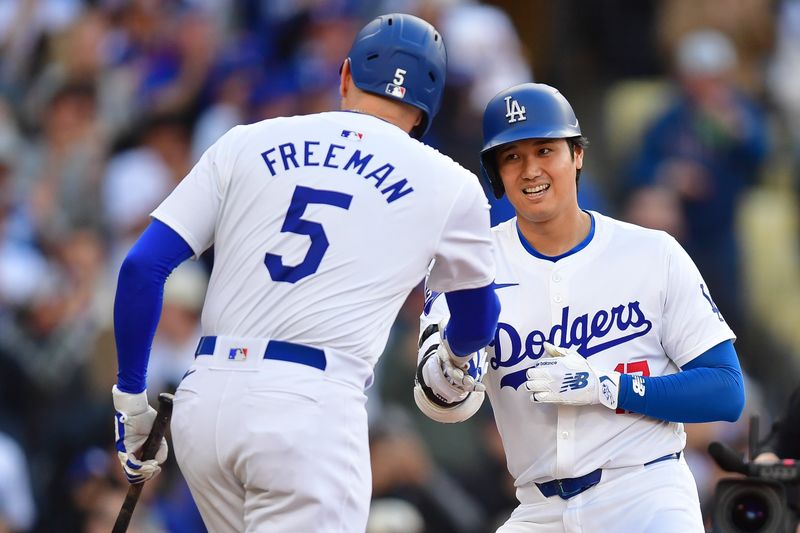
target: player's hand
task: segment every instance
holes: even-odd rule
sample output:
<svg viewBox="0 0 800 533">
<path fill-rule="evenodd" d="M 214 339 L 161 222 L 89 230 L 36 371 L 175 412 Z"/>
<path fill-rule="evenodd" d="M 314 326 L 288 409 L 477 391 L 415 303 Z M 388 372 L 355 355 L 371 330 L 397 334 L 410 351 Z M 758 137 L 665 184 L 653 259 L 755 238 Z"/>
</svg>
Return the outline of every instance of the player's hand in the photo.
<svg viewBox="0 0 800 533">
<path fill-rule="evenodd" d="M 447 403 L 457 403 L 464 400 L 470 392 L 484 392 L 485 386 L 479 381 L 483 374 L 471 375 L 469 363 L 467 362 L 460 364 L 454 361 L 448 352 L 445 344 L 441 342 L 436 351 L 421 362 L 421 370 L 423 381 L 439 399 Z"/>
<path fill-rule="evenodd" d="M 558 347 L 546 342 L 544 346 L 546 355 L 537 361 L 526 373 L 527 380 L 525 386 L 531 394 L 531 400 L 537 402 L 579 406 L 601 404 L 611 409 L 617 408 L 620 373 L 614 371 L 602 372 L 594 369 L 585 358 L 575 351 Z"/>
<path fill-rule="evenodd" d="M 128 482 L 134 484 L 146 481 L 157 475 L 161 470 L 159 465 L 166 460 L 168 453 L 167 441 L 164 437 L 154 459 L 142 461 L 135 455 L 142 447 L 150 432 L 158 412 L 148 404 L 146 391 L 136 394 L 121 392 L 115 384 L 112 389 L 113 401 L 116 412 L 115 417 L 115 447 L 124 472 Z"/>
</svg>

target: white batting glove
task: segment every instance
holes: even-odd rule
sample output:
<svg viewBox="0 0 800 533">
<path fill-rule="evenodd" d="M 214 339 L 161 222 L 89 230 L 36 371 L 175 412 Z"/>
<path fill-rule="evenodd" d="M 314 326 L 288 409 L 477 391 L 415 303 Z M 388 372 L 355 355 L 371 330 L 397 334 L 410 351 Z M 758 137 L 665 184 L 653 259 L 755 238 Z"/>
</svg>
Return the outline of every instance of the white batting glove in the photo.
<svg viewBox="0 0 800 533">
<path fill-rule="evenodd" d="M 485 350 L 480 350 L 466 358 L 462 358 L 457 362 L 452 359 L 448 343 L 440 337 L 447 320 L 443 320 L 437 325 L 422 323 L 425 328 L 421 335 L 419 346 L 419 361 L 415 377 L 414 396 L 415 403 L 422 413 L 433 420 L 444 423 L 456 423 L 466 420 L 476 413 L 481 406 L 485 397 L 485 386 L 480 382 L 487 369 L 487 359 Z"/>
<path fill-rule="evenodd" d="M 601 404 L 611 409 L 617 409 L 620 373 L 613 371 L 599 371 L 593 368 L 586 359 L 576 351 L 558 347 L 546 342 L 544 348 L 547 356 L 540 358 L 526 373 L 526 389 L 531 393 L 531 400 L 535 402 L 579 406 Z"/>
<path fill-rule="evenodd" d="M 469 373 L 468 363 L 458 366 L 450 357 L 444 344 L 440 344 L 435 353 L 425 358 L 422 363 L 421 373 L 424 382 L 439 399 L 447 403 L 456 403 L 464 400 L 470 392 L 481 392 L 485 391 L 485 386 Z"/>
<path fill-rule="evenodd" d="M 134 394 L 122 392 L 114 385 L 112 389 L 113 402 L 116 411 L 115 418 L 115 447 L 124 472 L 128 482 L 134 484 L 146 481 L 156 476 L 161 470 L 159 465 L 166 460 L 168 453 L 167 440 L 163 438 L 155 458 L 147 461 L 141 461 L 136 455 L 140 450 L 149 435 L 157 414 L 156 410 L 148 404 L 146 390 L 140 393 Z"/>
</svg>

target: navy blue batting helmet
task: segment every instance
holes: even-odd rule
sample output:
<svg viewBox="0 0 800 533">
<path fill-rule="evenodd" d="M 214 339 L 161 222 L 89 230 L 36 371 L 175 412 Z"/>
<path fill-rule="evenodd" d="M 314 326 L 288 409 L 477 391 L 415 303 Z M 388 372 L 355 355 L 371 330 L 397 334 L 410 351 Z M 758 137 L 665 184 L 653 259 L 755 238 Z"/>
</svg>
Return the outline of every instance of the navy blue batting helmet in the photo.
<svg viewBox="0 0 800 533">
<path fill-rule="evenodd" d="M 439 110 L 444 89 L 447 59 L 444 43 L 438 31 L 429 23 L 417 17 L 406 14 L 388 14 L 377 17 L 366 25 L 357 35 L 348 56 L 354 84 L 362 90 L 412 105 L 422 110 L 423 114 L 422 122 L 410 132 L 413 137 L 420 138 L 427 132 L 433 118 Z"/>
<path fill-rule="evenodd" d="M 497 147 L 515 141 L 525 139 L 554 138 L 553 139 L 578 137 L 582 135 L 577 118 L 570 104 L 558 90 L 548 85 L 533 83 L 525 83 L 507 89 L 499 93 L 488 103 L 483 116 L 483 133 L 484 143 L 481 153 L 481 165 L 483 177 L 488 180 L 497 199 L 501 198 L 505 192 L 497 167 L 493 152 Z"/>
</svg>

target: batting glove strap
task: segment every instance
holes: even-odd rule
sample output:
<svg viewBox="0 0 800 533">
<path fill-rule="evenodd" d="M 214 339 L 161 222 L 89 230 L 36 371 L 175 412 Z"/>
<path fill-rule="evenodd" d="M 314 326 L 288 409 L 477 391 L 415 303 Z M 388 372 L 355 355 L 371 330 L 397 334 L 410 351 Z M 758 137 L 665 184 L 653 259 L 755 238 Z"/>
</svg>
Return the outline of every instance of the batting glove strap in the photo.
<svg viewBox="0 0 800 533">
<path fill-rule="evenodd" d="M 599 386 L 598 393 L 599 394 L 598 399 L 599 403 L 613 410 L 617 408 L 618 404 L 619 390 L 620 373 L 615 371 L 603 372 L 605 373 L 596 374 Z"/>
<path fill-rule="evenodd" d="M 600 404 L 615 410 L 618 403 L 620 373 L 613 371 L 597 371 L 577 351 L 560 348 L 545 342 L 544 346 L 547 356 L 540 359 L 526 373 L 526 388 L 531 394 L 531 400 L 535 402 L 578 406 Z"/>
</svg>

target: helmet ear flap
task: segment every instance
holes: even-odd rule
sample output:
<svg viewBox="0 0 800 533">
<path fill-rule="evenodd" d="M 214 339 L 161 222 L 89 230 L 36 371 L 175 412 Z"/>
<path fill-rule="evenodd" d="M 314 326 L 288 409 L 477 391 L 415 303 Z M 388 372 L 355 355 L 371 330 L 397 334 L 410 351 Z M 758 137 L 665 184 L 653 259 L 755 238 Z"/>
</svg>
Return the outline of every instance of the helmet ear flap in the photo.
<svg viewBox="0 0 800 533">
<path fill-rule="evenodd" d="M 505 189 L 501 179 L 497 175 L 493 181 L 491 182 L 494 195 L 496 199 L 502 198 L 505 193 Z"/>
<path fill-rule="evenodd" d="M 500 199 L 505 193 L 505 189 L 496 167 L 493 150 L 489 150 L 481 154 L 481 169 L 484 180 L 489 184 L 496 199 Z"/>
</svg>

